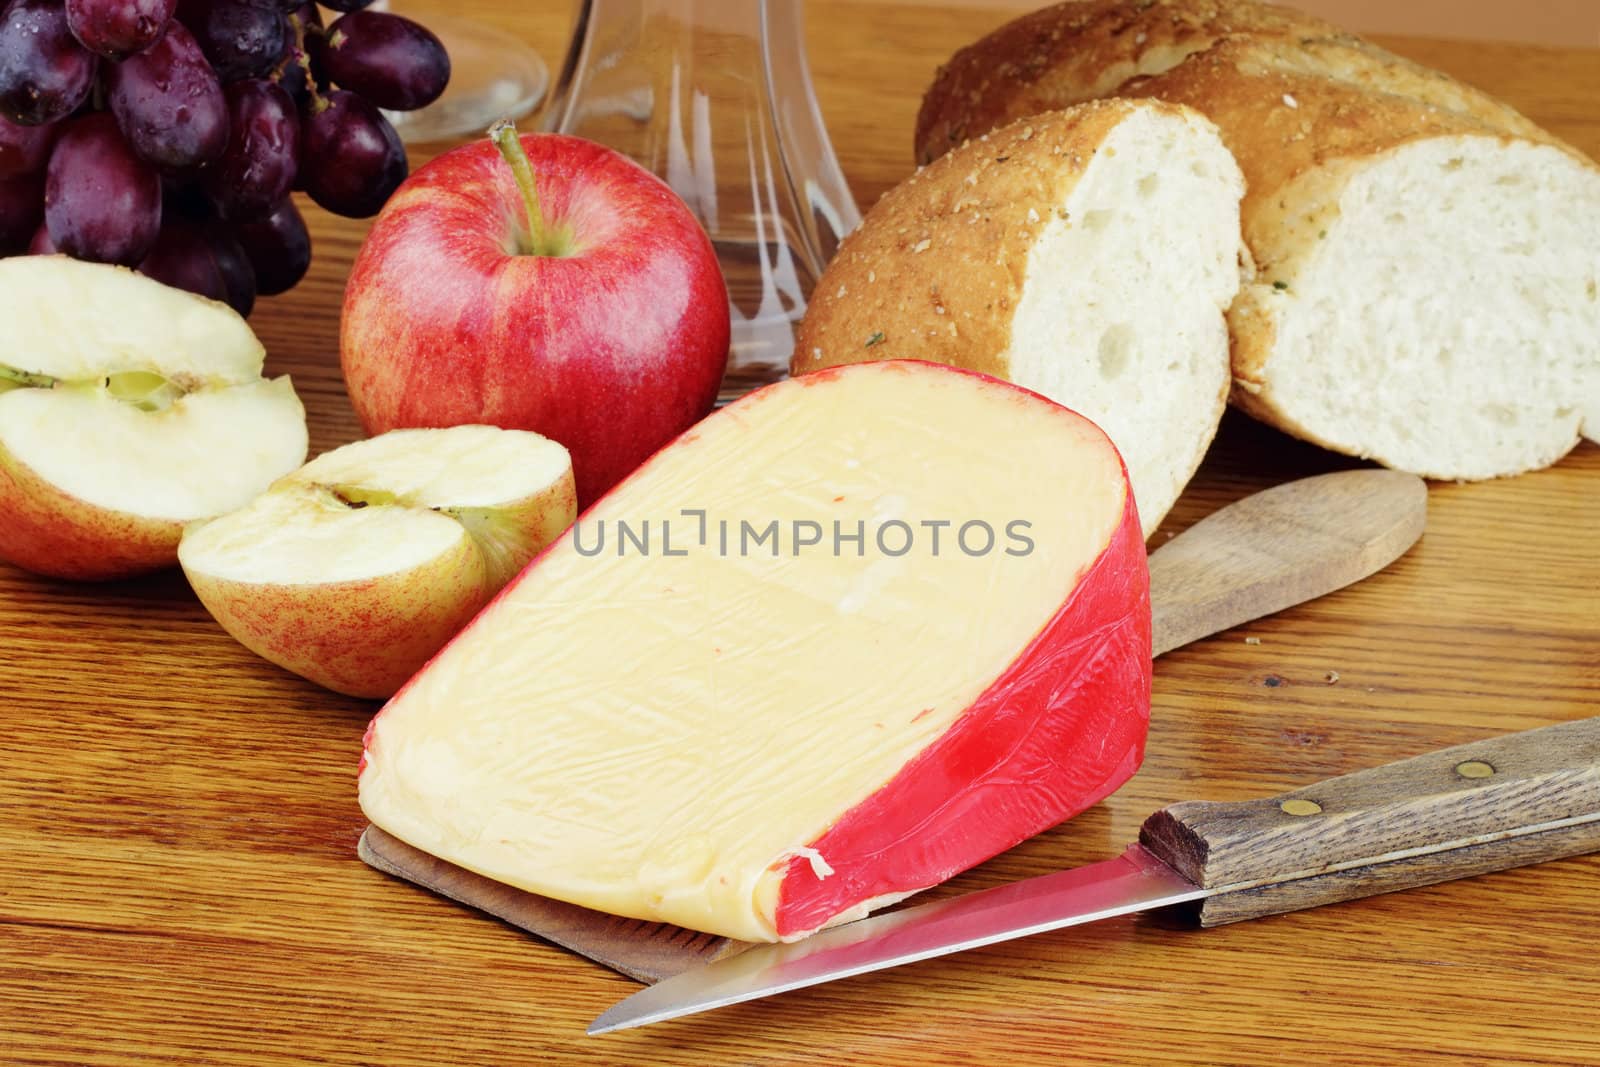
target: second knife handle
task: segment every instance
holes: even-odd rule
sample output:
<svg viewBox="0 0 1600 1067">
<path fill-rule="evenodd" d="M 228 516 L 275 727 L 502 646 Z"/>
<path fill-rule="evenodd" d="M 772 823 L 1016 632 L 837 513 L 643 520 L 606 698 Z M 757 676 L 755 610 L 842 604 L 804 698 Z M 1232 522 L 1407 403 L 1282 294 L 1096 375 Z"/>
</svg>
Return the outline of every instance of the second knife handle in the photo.
<svg viewBox="0 0 1600 1067">
<path fill-rule="evenodd" d="M 1484 740 L 1332 779 L 1270 799 L 1233 803 L 1185 802 L 1151 815 L 1140 832 L 1143 846 L 1202 887 L 1224 889 L 1202 902 L 1200 921 L 1209 926 L 1459 878 L 1600 850 L 1600 717 Z"/>
</svg>

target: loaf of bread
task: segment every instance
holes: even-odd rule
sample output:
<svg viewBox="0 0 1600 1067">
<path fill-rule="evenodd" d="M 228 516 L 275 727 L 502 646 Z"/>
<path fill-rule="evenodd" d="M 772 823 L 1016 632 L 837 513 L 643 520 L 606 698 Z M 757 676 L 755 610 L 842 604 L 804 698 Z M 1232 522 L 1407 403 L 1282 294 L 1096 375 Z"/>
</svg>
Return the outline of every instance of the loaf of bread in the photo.
<svg viewBox="0 0 1600 1067">
<path fill-rule="evenodd" d="M 800 329 L 791 369 L 798 375 L 841 364 L 887 359 L 926 360 L 989 373 L 1036 391 L 1090 418 L 1103 428 L 1124 456 L 1146 536 L 1155 529 L 1199 464 L 1223 412 L 1230 379 L 1225 311 L 1240 287 L 1242 176 L 1211 123 L 1191 110 L 1150 101 L 1108 101 L 1029 118 L 957 148 L 886 194 L 842 245 L 817 286 Z M 1015 441 L 1016 463 L 1029 463 L 1029 442 Z M 927 433 L 945 433 L 960 429 L 929 425 Z"/>
<path fill-rule="evenodd" d="M 1550 465 L 1573 447 L 1581 433 L 1600 437 L 1600 167 L 1499 101 L 1303 14 L 1246 0 L 1089 0 L 1065 3 L 1022 17 L 955 55 L 925 96 L 917 131 L 918 158 L 931 160 L 987 130 L 1031 114 L 1109 95 L 1152 97 L 1193 107 L 1214 120 L 1247 178 L 1243 233 L 1258 269 L 1230 312 L 1235 403 L 1260 419 L 1326 447 L 1438 479 L 1479 479 Z"/>
</svg>

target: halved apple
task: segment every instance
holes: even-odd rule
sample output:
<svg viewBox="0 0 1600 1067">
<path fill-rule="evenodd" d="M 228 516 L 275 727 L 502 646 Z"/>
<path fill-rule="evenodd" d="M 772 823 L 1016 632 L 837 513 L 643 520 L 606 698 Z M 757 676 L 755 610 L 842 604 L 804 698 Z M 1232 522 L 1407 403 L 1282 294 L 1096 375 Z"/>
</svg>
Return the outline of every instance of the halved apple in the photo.
<svg viewBox="0 0 1600 1067">
<path fill-rule="evenodd" d="M 262 380 L 263 348 L 243 319 L 228 306 L 169 287 L 123 268 L 51 256 L 0 259 L 0 515 L 0 558 L 43 574 L 79 580 L 122 577 L 172 565 L 185 524 L 239 507 L 304 460 L 307 448 L 306 414 L 288 379 Z"/>
<path fill-rule="evenodd" d="M 245 508 L 187 530 L 179 550 L 181 565 L 202 602 L 228 632 L 253 652 L 332 690 L 361 697 L 388 697 L 474 616 L 526 563 L 570 526 L 577 512 L 571 460 L 565 447 L 536 433 L 469 425 L 444 429 L 398 430 L 333 450 L 280 480 Z"/>
</svg>

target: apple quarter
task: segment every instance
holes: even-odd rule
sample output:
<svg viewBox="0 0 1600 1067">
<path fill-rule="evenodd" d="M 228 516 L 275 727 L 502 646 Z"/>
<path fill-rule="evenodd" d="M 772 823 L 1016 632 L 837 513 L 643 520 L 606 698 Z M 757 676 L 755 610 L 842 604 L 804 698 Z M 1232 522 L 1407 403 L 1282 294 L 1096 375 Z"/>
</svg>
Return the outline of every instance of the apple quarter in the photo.
<svg viewBox="0 0 1600 1067">
<path fill-rule="evenodd" d="M 1142 759 L 1151 689 L 1148 575 L 1136 508 L 1119 454 L 1094 424 L 1045 398 L 986 376 L 925 363 L 886 362 L 837 368 L 770 386 L 706 418 L 594 505 L 380 711 L 367 732 L 358 794 L 370 821 L 419 849 L 509 885 L 599 910 L 750 940 L 792 940 L 938 883 L 1101 800 L 1131 776 Z"/>
<path fill-rule="evenodd" d="M 244 508 L 186 530 L 179 552 L 180 562 L 199 598 L 224 629 L 257 654 L 332 690 L 363 697 L 388 697 L 467 622 L 528 561 L 569 526 L 577 510 L 571 459 L 563 446 L 536 433 L 470 425 L 441 429 L 396 431 L 332 450 L 284 478 Z"/>
</svg>

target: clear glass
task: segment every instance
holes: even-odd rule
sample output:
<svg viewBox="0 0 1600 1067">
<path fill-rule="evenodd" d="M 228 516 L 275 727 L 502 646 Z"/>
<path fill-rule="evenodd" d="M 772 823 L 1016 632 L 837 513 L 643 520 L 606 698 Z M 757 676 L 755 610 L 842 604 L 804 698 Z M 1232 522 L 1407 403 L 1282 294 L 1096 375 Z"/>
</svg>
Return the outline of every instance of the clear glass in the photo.
<svg viewBox="0 0 1600 1067">
<path fill-rule="evenodd" d="M 722 395 L 725 401 L 786 374 L 796 327 L 824 265 L 860 217 L 828 138 L 813 91 L 805 49 L 802 0 L 580 0 L 570 49 L 544 115 L 544 127 L 596 140 L 625 153 L 667 181 L 701 220 L 715 244 L 730 292 L 734 344 Z"/>
<path fill-rule="evenodd" d="M 432 143 L 480 135 L 499 119 L 518 119 L 530 113 L 542 101 L 549 86 L 549 69 L 539 55 L 512 35 L 476 20 L 438 14 L 433 9 L 412 13 L 404 1 L 379 0 L 371 8 L 411 17 L 439 37 L 451 59 L 451 79 L 442 96 L 429 106 L 411 112 L 384 112 L 406 143 Z"/>
</svg>

